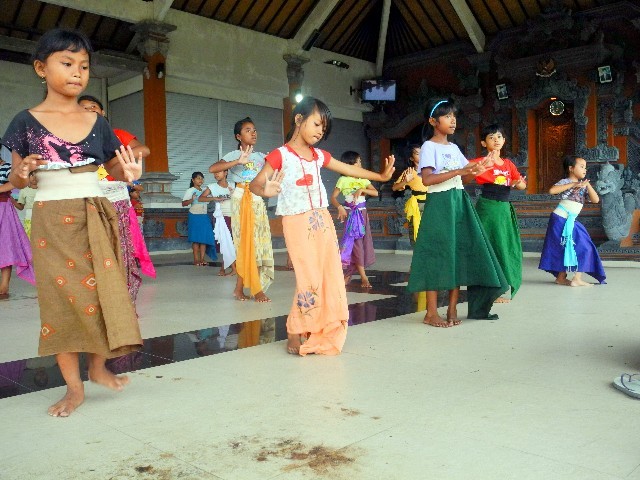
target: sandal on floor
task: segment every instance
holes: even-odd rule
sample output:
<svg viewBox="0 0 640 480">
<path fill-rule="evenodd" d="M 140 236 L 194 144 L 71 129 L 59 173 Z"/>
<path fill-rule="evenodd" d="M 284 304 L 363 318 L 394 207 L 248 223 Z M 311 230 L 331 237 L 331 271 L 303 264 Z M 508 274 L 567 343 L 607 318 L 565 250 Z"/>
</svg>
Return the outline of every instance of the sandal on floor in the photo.
<svg viewBox="0 0 640 480">
<path fill-rule="evenodd" d="M 640 374 L 628 374 L 624 373 L 615 378 L 613 382 L 613 386 L 617 389 L 630 396 L 634 398 L 640 398 Z"/>
</svg>

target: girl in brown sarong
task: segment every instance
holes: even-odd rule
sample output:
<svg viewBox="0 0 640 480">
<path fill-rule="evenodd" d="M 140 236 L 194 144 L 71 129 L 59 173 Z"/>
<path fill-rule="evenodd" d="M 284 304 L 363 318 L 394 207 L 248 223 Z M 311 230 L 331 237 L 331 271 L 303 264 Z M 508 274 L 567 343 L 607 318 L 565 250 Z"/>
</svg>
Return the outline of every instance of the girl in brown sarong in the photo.
<svg viewBox="0 0 640 480">
<path fill-rule="evenodd" d="M 76 98 L 88 84 L 91 46 L 87 38 L 79 33 L 56 29 L 43 34 L 36 47 L 33 66 L 47 88 L 45 100 L 34 108 L 20 112 L 15 116 L 1 141 L 12 150 L 11 183 L 20 189 L 27 184 L 29 173 L 35 169 L 39 186 L 35 199 L 32 220 L 32 244 L 42 327 L 39 346 L 39 355 L 55 355 L 67 386 L 66 395 L 48 409 L 51 416 L 69 416 L 84 400 L 84 387 L 80 374 L 78 352 L 88 352 L 89 380 L 117 391 L 122 390 L 129 378 L 116 376 L 105 368 L 105 360 L 139 349 L 142 342 L 136 317 L 127 289 L 118 234 L 117 216 L 112 204 L 101 194 L 96 169 L 102 163 L 112 176 L 122 181 L 132 181 L 141 175 L 141 164 L 131 150 L 123 147 L 104 118 L 79 106 Z"/>
<path fill-rule="evenodd" d="M 287 351 L 292 354 L 305 355 L 311 353 L 333 355 L 340 354 L 346 338 L 348 315 L 348 307 L 338 244 L 333 220 L 327 210 L 329 199 L 320 175 L 320 168 L 326 167 L 343 175 L 377 181 L 388 181 L 393 171 L 394 157 L 387 158 L 382 173 L 375 173 L 354 165 L 349 165 L 336 160 L 327 152 L 312 146 L 328 136 L 331 128 L 331 113 L 324 103 L 312 97 L 306 97 L 294 108 L 292 128 L 286 144 L 267 155 L 265 165 L 249 186 L 252 193 L 265 197 L 278 196 L 276 214 L 282 216 L 283 231 L 288 252 L 292 261 L 296 277 L 296 290 L 287 323 L 288 338 Z"/>
</svg>

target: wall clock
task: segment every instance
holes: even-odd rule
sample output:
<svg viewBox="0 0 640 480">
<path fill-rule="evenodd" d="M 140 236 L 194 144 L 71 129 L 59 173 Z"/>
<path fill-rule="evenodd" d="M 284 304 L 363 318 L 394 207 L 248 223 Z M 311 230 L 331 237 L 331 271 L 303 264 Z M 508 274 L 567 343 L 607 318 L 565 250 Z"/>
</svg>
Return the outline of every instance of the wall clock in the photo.
<svg viewBox="0 0 640 480">
<path fill-rule="evenodd" d="M 559 100 L 554 100 L 556 101 L 551 102 L 549 106 L 549 111 L 552 115 L 557 116 L 564 114 L 565 106 L 563 102 Z"/>
</svg>

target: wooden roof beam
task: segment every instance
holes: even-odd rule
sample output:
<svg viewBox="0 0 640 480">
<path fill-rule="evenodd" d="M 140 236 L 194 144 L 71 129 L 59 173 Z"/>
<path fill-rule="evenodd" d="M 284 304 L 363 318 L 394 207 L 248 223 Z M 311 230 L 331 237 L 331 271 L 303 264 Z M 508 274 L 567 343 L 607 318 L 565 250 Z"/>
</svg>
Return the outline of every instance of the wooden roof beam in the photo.
<svg viewBox="0 0 640 480">
<path fill-rule="evenodd" d="M 456 12 L 467 32 L 471 41 L 479 54 L 485 50 L 486 39 L 485 35 L 477 20 L 471 11 L 465 0 L 449 0 L 452 6 Z"/>
<path fill-rule="evenodd" d="M 295 49 L 302 50 L 302 46 L 307 40 L 313 32 L 315 30 L 320 28 L 338 3 L 339 0 L 322 0 L 317 3 L 294 37 L 289 42 Z"/>
<path fill-rule="evenodd" d="M 383 9 L 381 19 L 380 29 L 378 43 L 378 47 L 376 61 L 376 75 L 381 78 L 383 71 L 384 57 L 386 44 L 389 19 L 391 4 L 391 0 L 383 0 Z"/>
<path fill-rule="evenodd" d="M 153 0 L 153 17 L 155 21 L 163 22 L 174 0 Z"/>
</svg>

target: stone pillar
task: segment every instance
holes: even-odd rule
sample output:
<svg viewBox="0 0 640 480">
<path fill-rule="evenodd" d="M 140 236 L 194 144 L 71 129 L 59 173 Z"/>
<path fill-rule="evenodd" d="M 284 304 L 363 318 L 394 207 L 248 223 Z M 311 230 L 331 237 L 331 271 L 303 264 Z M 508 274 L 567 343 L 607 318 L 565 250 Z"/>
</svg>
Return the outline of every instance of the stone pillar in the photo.
<svg viewBox="0 0 640 480">
<path fill-rule="evenodd" d="M 288 97 L 283 98 L 283 130 L 285 138 L 291 127 L 291 119 L 292 111 L 295 105 L 295 96 L 298 91 L 301 91 L 304 75 L 303 65 L 309 61 L 308 58 L 292 54 L 285 54 L 283 57 L 287 64 L 287 76 L 289 89 L 288 93 Z"/>
<path fill-rule="evenodd" d="M 137 47 L 141 55 L 147 63 L 143 76 L 144 120 L 145 128 L 145 143 L 151 150 L 150 156 L 145 159 L 145 171 L 140 180 L 145 189 L 145 201 L 151 203 L 179 203 L 180 199 L 171 195 L 171 183 L 178 178 L 169 172 L 167 145 L 166 98 L 165 82 L 166 74 L 166 58 L 169 47 L 169 41 L 167 34 L 175 30 L 177 26 L 155 21 L 142 21 L 133 27 L 140 40 Z"/>
</svg>

